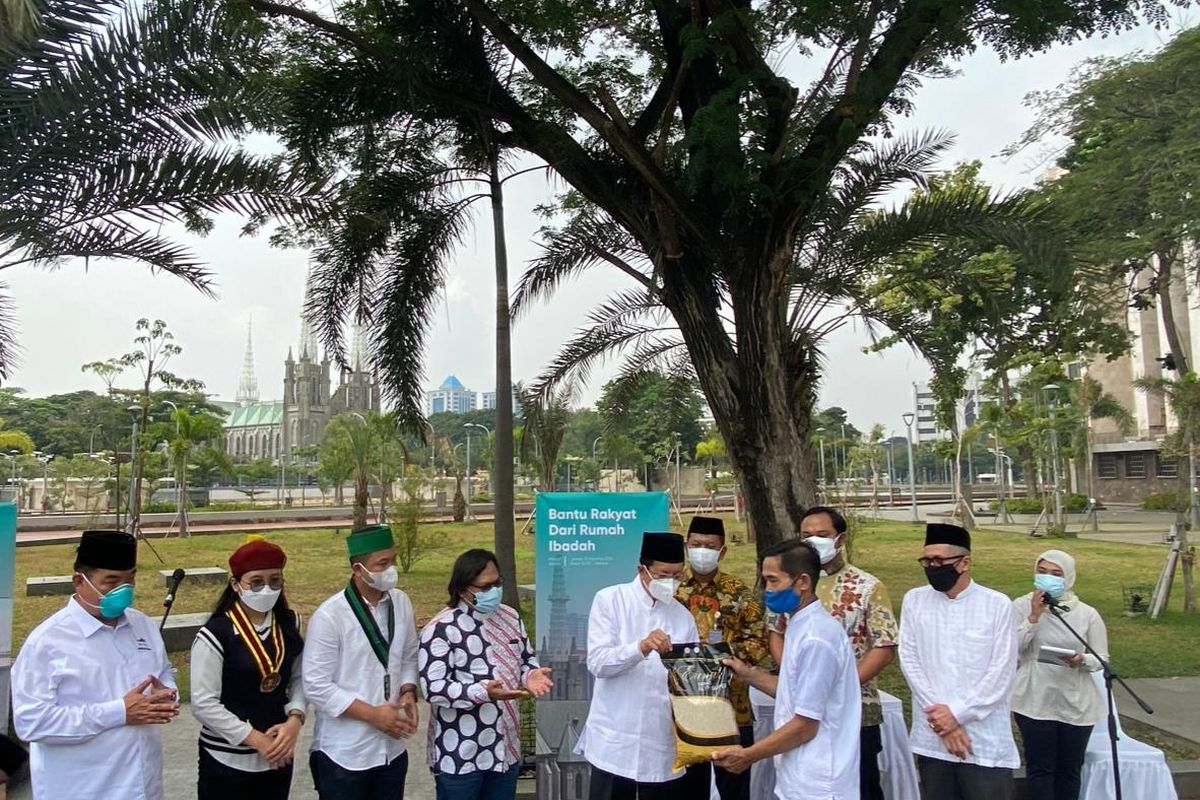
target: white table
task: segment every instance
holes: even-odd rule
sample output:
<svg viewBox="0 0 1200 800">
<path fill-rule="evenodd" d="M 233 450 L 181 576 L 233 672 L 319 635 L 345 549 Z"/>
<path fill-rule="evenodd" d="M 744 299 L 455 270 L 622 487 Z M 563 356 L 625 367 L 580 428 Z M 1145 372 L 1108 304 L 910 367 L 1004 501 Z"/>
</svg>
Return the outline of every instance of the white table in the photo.
<svg viewBox="0 0 1200 800">
<path fill-rule="evenodd" d="M 887 800 L 919 800 L 919 792 L 915 765 L 909 745 L 908 732 L 900 699 L 885 692 L 880 692 L 884 716 L 884 722 L 881 730 L 883 749 L 879 756 L 879 762 L 883 792 Z M 750 698 L 755 716 L 755 737 L 757 741 L 774 731 L 774 699 L 751 687 Z M 768 759 L 753 765 L 751 775 L 751 800 L 774 800 L 775 774 L 773 760 Z"/>
<path fill-rule="evenodd" d="M 1178 800 L 1170 770 L 1162 751 L 1132 738 L 1122 730 L 1118 716 L 1118 753 L 1123 797 L 1127 800 Z M 1111 745 L 1106 718 L 1095 726 L 1087 747 L 1081 779 L 1081 800 L 1111 800 L 1115 798 L 1112 769 Z M 1094 671 L 1093 676 L 1106 708 L 1107 701 L 1102 673 Z"/>
</svg>

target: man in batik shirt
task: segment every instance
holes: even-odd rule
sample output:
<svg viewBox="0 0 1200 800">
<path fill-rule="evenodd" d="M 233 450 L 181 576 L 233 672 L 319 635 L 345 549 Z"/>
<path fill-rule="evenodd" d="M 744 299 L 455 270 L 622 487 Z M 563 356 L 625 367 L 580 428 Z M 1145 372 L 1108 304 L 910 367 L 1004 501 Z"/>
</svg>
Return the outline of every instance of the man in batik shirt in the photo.
<svg viewBox="0 0 1200 800">
<path fill-rule="evenodd" d="M 719 569 L 719 563 L 726 555 L 724 523 L 719 518 L 698 516 L 692 519 L 687 537 L 688 566 L 676 596 L 693 614 L 701 641 L 713 643 L 727 642 L 735 656 L 750 665 L 757 665 L 768 656 L 763 607 L 757 597 L 741 580 Z M 731 699 L 735 709 L 743 747 L 754 744 L 753 722 L 747 686 L 739 680 L 731 684 Z M 715 780 L 722 800 L 748 800 L 750 771 L 735 774 L 716 767 Z"/>
<path fill-rule="evenodd" d="M 814 546 L 820 557 L 823 571 L 815 592 L 822 604 L 845 629 L 854 651 L 862 693 L 862 719 L 860 755 L 860 800 L 883 800 L 878 758 L 882 748 L 882 708 L 875 679 L 894 660 L 899 638 L 898 627 L 885 586 L 874 576 L 848 563 L 844 553 L 847 523 L 836 509 L 820 506 L 808 509 L 801 522 L 801 537 Z M 771 650 L 782 652 L 782 629 L 777 626 L 783 617 L 771 620 Z"/>
</svg>

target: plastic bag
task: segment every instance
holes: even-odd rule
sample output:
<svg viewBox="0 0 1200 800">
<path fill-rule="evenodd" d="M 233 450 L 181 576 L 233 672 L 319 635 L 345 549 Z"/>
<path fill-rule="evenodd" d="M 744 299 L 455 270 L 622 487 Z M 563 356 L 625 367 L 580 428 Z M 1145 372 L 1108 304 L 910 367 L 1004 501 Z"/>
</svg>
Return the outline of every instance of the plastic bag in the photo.
<svg viewBox="0 0 1200 800">
<path fill-rule="evenodd" d="M 716 751 L 741 743 L 734 709 L 728 695 L 733 672 L 720 662 L 732 655 L 726 643 L 712 644 L 693 643 L 673 646 L 670 653 L 661 657 L 668 671 L 668 685 L 676 737 L 676 769 L 707 762 Z"/>
</svg>

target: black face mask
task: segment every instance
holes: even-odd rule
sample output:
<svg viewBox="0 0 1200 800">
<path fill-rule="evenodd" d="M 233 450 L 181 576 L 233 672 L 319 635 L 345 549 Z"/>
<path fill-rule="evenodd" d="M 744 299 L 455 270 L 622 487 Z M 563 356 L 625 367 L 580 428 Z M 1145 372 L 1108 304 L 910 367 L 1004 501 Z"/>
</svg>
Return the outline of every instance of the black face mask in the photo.
<svg viewBox="0 0 1200 800">
<path fill-rule="evenodd" d="M 931 566 L 925 568 L 925 572 L 928 582 L 936 591 L 944 593 L 948 592 L 957 582 L 960 576 L 957 570 L 955 564 L 946 564 L 938 567 Z"/>
</svg>

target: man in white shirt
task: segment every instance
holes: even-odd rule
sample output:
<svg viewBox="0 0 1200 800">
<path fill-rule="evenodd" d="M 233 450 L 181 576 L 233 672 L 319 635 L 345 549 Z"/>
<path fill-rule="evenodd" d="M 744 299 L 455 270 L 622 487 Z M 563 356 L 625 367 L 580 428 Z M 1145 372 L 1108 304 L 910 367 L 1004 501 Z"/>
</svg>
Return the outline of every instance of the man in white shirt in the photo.
<svg viewBox="0 0 1200 800">
<path fill-rule="evenodd" d="M 418 645 L 412 605 L 406 594 L 395 588 L 398 578 L 392 532 L 387 525 L 377 525 L 351 534 L 347 541 L 352 574 L 346 589 L 323 602 L 309 621 L 302 666 L 304 694 L 315 708 L 315 730 L 310 765 L 319 797 L 323 800 L 377 800 L 403 797 L 408 760 L 404 739 L 417 730 L 416 692 Z"/>
<path fill-rule="evenodd" d="M 968 531 L 954 525 L 932 523 L 927 526 L 925 545 L 920 561 L 930 585 L 909 590 L 902 602 L 899 653 L 902 670 L 913 693 L 911 744 L 920 771 L 922 797 L 926 800 L 1010 800 L 1014 791 L 1012 769 L 1020 765 L 1010 721 L 1010 698 L 1017 665 L 1017 630 L 1011 602 L 1005 595 L 973 582 L 971 575 L 971 543 Z"/>
<path fill-rule="evenodd" d="M 632 582 L 605 588 L 595 595 L 589 614 L 587 667 L 596 680 L 590 710 L 577 750 L 592 765 L 589 800 L 678 800 L 707 797 L 712 771 L 706 766 L 675 772 L 675 732 L 668 691 L 667 671 L 659 655 L 670 651 L 673 644 L 699 641 L 696 626 L 690 611 L 674 598 L 685 561 L 684 539 L 675 533 L 644 533 L 637 576 Z"/>
<path fill-rule="evenodd" d="M 856 660 L 843 626 L 826 611 L 815 594 L 821 565 L 817 549 L 803 540 L 786 540 L 764 551 L 761 570 L 765 588 L 764 600 L 769 611 L 788 616 L 778 677 L 733 659 L 728 662 L 740 679 L 776 698 L 774 732 L 751 746 L 728 748 L 713 755 L 714 763 L 734 772 L 746 771 L 755 761 L 775 757 L 775 797 L 781 800 L 860 800 L 859 756 L 862 703 Z"/>
<path fill-rule="evenodd" d="M 39 625 L 27 638 L 12 669 L 13 723 L 18 736 L 31 744 L 30 765 L 34 800 L 121 798 L 125 800 L 163 800 L 162 745 L 157 725 L 169 723 L 179 712 L 174 674 L 156 625 L 142 613 L 131 608 L 136 570 L 136 539 L 121 531 L 84 531 L 74 566 L 74 593 L 64 608 Z"/>
</svg>

